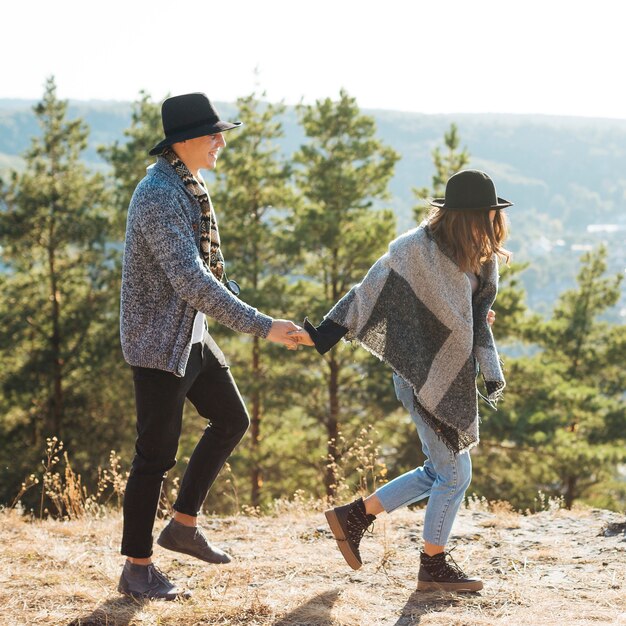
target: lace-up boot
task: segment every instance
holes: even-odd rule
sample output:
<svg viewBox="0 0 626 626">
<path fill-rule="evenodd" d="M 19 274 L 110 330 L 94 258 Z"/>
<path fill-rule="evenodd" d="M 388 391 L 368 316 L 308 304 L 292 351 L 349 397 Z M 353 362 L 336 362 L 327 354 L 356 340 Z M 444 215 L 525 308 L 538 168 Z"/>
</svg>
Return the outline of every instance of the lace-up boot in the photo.
<svg viewBox="0 0 626 626">
<path fill-rule="evenodd" d="M 218 548 L 210 544 L 200 528 L 184 525 L 172 519 L 160 534 L 157 540 L 157 544 L 167 549 L 192 556 L 207 562 L 217 564 L 229 563 L 231 560 L 230 556 Z"/>
<path fill-rule="evenodd" d="M 178 598 L 186 599 L 191 596 L 191 592 L 181 590 L 169 581 L 165 574 L 153 564 L 145 565 L 137 565 L 126 560 L 118 586 L 118 591 L 123 594 L 127 595 L 140 599 L 161 599 L 170 601 Z"/>
<path fill-rule="evenodd" d="M 359 550 L 360 543 L 364 534 L 374 521 L 377 516 L 367 514 L 363 499 L 359 499 L 349 504 L 327 510 L 325 515 L 338 546 L 348 565 L 356 570 L 363 566 Z"/>
<path fill-rule="evenodd" d="M 429 557 L 425 552 L 420 553 L 420 567 L 418 575 L 418 582 L 417 589 L 420 591 L 426 591 L 443 590 L 461 592 L 472 592 L 482 590 L 483 584 L 480 578 L 468 577 L 454 560 L 451 556 L 449 552 L 443 552 Z"/>
</svg>

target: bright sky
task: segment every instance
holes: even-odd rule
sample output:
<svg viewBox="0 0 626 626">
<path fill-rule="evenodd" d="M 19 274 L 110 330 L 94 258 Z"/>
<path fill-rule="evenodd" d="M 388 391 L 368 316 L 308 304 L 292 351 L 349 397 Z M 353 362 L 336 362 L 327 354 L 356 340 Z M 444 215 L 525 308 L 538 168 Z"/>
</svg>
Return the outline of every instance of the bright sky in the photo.
<svg viewBox="0 0 626 626">
<path fill-rule="evenodd" d="M 342 86 L 364 107 L 433 113 L 486 112 L 531 113 L 626 118 L 626 35 L 626 3 L 621 0 L 377 0 L 240 0 L 216 1 L 110 0 L 105 1 L 33 0 L 3 2 L 0 44 L 0 98 L 40 98 L 46 76 L 55 74 L 60 98 L 84 99 L 135 100 L 140 89 L 145 89 L 156 99 L 191 91 L 205 91 L 213 100 L 230 101 L 255 90 L 255 67 L 260 71 L 258 82 L 272 102 L 283 99 L 289 104 L 337 95 Z"/>
</svg>

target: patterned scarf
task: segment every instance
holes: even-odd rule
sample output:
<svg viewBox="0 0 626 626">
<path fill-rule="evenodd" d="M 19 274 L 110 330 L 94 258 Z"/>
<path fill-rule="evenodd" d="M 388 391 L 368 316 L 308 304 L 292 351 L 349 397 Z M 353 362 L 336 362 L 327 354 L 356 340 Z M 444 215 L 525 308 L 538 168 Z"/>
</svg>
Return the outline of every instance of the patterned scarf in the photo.
<svg viewBox="0 0 626 626">
<path fill-rule="evenodd" d="M 184 163 L 171 148 L 166 148 L 161 154 L 172 166 L 187 188 L 196 198 L 200 204 L 201 208 L 200 233 L 200 252 L 205 263 L 216 278 L 221 282 L 223 277 L 225 261 L 220 248 L 220 238 L 216 216 L 203 179 L 195 178 Z"/>
</svg>

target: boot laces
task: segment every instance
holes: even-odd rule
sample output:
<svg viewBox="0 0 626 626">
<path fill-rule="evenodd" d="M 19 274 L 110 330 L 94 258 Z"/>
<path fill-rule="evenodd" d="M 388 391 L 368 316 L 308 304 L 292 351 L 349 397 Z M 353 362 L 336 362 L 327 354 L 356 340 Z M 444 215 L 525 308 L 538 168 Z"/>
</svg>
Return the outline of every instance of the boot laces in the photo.
<svg viewBox="0 0 626 626">
<path fill-rule="evenodd" d="M 200 527 L 196 527 L 196 529 L 194 537 L 195 540 L 201 540 L 205 547 L 206 547 L 211 550 L 215 549 L 209 541 L 207 537 L 203 531 Z"/>
<path fill-rule="evenodd" d="M 156 566 L 157 565 L 152 564 L 148 568 L 148 583 L 151 584 L 155 581 L 157 587 L 160 584 L 164 584 L 170 587 L 173 587 L 172 583 L 169 580 L 165 574 Z"/>
<path fill-rule="evenodd" d="M 358 546 L 363 537 L 366 532 L 373 533 L 374 523 L 374 517 L 363 513 L 358 507 L 355 507 L 351 513 L 346 519 L 348 531 L 350 535 L 350 539 Z"/>
<path fill-rule="evenodd" d="M 439 559 L 432 569 L 432 575 L 436 577 L 446 578 L 450 578 L 459 580 L 467 578 L 466 574 L 454 559 L 451 554 L 452 550 L 441 553 L 443 556 Z"/>
</svg>

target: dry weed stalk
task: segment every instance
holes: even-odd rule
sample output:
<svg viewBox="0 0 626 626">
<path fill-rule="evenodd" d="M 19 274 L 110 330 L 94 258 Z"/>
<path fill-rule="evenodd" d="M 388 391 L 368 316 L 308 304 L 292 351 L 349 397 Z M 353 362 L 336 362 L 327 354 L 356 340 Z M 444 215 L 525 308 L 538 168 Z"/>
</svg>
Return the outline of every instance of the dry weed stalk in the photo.
<svg viewBox="0 0 626 626">
<path fill-rule="evenodd" d="M 63 451 L 63 457 L 65 468 L 63 474 L 57 473 L 48 473 L 45 478 L 47 479 L 47 487 L 46 494 L 56 509 L 58 518 L 69 519 L 77 519 L 83 516 L 86 510 L 86 505 L 88 496 L 87 491 L 81 484 L 81 476 L 75 473 L 72 468 L 66 451 Z"/>
<path fill-rule="evenodd" d="M 31 488 L 35 486 L 40 482 L 38 477 L 34 474 L 30 474 L 21 484 L 20 490 L 16 496 L 11 504 L 10 509 L 14 509 L 18 504 L 25 493 Z"/>
<path fill-rule="evenodd" d="M 219 479 L 224 485 L 223 489 L 219 493 L 219 495 L 231 501 L 233 506 L 233 515 L 236 516 L 241 513 L 241 509 L 236 480 L 230 464 L 226 462 L 223 467 L 222 471 L 220 472 Z"/>
<path fill-rule="evenodd" d="M 109 468 L 98 468 L 98 480 L 95 493 L 89 494 L 87 489 L 82 483 L 81 476 L 74 471 L 63 443 L 55 436 L 46 439 L 41 479 L 35 474 L 29 475 L 22 484 L 20 490 L 13 501 L 11 508 L 18 506 L 24 493 L 36 485 L 41 484 L 39 511 L 39 519 L 49 516 L 61 519 L 78 519 L 88 513 L 95 514 L 103 514 L 110 508 L 110 500 L 114 497 L 117 511 L 121 508 L 128 473 L 121 470 L 120 458 L 113 449 L 109 455 Z M 50 502 L 50 509 L 45 507 L 46 499 Z"/>
<path fill-rule="evenodd" d="M 63 444 L 56 436 L 51 438 L 46 438 L 46 449 L 45 451 L 46 459 L 42 461 L 44 469 L 43 474 L 40 504 L 40 511 L 39 518 L 42 519 L 44 512 L 44 500 L 50 488 L 50 484 L 52 481 L 52 469 L 59 461 L 59 455 L 63 448 Z"/>
<path fill-rule="evenodd" d="M 332 486 L 334 493 L 334 500 L 339 501 L 347 499 L 356 491 L 362 494 L 373 492 L 381 484 L 386 481 L 387 468 L 385 464 L 380 458 L 380 448 L 373 442 L 372 435 L 377 433 L 373 426 L 369 425 L 362 428 L 353 442 L 349 445 L 341 430 L 338 434 L 337 447 L 339 451 L 338 461 L 329 456 L 327 460 L 327 468 L 332 470 L 337 482 Z M 355 488 L 349 484 L 349 477 L 356 473 L 358 477 L 358 483 Z"/>
<path fill-rule="evenodd" d="M 282 515 L 307 514 L 313 512 L 322 513 L 328 506 L 328 502 L 324 499 L 320 499 L 301 489 L 296 490 L 291 498 L 281 498 L 275 499 L 272 503 L 271 514 L 277 517 Z"/>
<path fill-rule="evenodd" d="M 553 513 L 557 513 L 564 508 L 564 497 L 560 497 L 548 496 L 539 489 L 538 495 L 534 500 L 534 510 L 527 509 L 523 511 L 514 508 L 508 501 L 500 500 L 489 500 L 483 496 L 471 495 L 466 498 L 465 507 L 468 510 L 474 512 L 485 512 L 494 513 L 504 517 L 513 517 L 520 514 L 526 515 L 526 516 L 545 511 Z"/>
<path fill-rule="evenodd" d="M 376 572 L 382 571 L 388 581 L 392 583 L 399 588 L 407 588 L 403 580 L 390 574 L 388 570 L 389 566 L 393 563 L 398 554 L 395 544 L 393 546 L 388 534 L 388 528 L 387 523 L 383 522 L 382 525 L 382 537 L 383 553 L 380 562 L 376 568 Z"/>
<path fill-rule="evenodd" d="M 554 497 L 556 496 L 548 496 L 543 492 L 540 489 L 536 498 L 534 498 L 534 513 L 545 511 L 552 512 L 565 508 L 564 496 Z"/>
<path fill-rule="evenodd" d="M 98 468 L 98 480 L 96 493 L 89 497 L 90 502 L 94 505 L 108 505 L 111 499 L 115 497 L 116 507 L 117 511 L 121 508 L 125 489 L 126 482 L 128 477 L 128 472 L 122 472 L 121 468 L 120 459 L 115 450 L 111 450 L 109 457 L 109 468 Z M 110 493 L 105 498 L 105 493 L 110 488 Z"/>
</svg>

